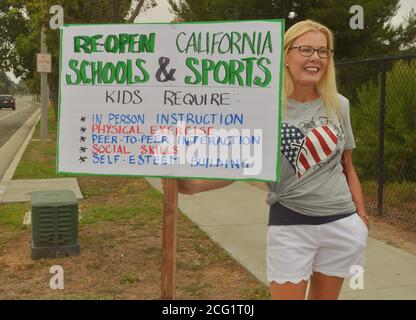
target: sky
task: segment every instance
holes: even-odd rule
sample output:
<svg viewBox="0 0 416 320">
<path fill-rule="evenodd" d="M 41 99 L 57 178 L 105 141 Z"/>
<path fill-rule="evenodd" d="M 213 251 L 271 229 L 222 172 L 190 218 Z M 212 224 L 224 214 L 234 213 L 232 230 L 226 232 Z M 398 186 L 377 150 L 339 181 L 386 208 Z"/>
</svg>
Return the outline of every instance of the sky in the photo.
<svg viewBox="0 0 416 320">
<path fill-rule="evenodd" d="M 150 10 L 139 16 L 136 22 L 169 22 L 173 20 L 174 16 L 169 10 L 169 5 L 167 0 L 157 0 L 158 6 Z M 396 16 L 392 20 L 393 25 L 396 25 L 402 22 L 404 16 L 406 16 L 410 11 L 413 7 L 416 11 L 416 0 L 400 0 L 401 6 Z M 16 82 L 17 80 L 12 73 L 7 73 L 11 80 Z M 364 13 L 364 22 L 365 20 L 365 11 Z M 356 1 L 359 3 L 359 0 Z"/>
<path fill-rule="evenodd" d="M 416 0 L 401 0 L 400 2 L 401 6 L 398 11 L 398 12 L 394 18 L 392 20 L 393 25 L 396 25 L 402 22 L 403 21 L 403 17 L 408 15 L 412 8 L 415 10 L 416 10 Z"/>
<path fill-rule="evenodd" d="M 136 20 L 136 22 L 169 22 L 173 20 L 174 19 L 174 15 L 168 11 L 170 7 L 167 0 L 157 0 L 158 6 L 150 10 L 139 16 Z"/>
</svg>

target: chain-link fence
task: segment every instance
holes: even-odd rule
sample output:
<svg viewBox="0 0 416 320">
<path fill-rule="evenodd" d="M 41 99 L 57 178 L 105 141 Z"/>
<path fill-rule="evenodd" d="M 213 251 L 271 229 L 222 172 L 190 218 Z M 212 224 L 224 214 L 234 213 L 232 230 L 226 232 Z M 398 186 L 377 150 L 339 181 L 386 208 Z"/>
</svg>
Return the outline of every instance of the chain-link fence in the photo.
<svg viewBox="0 0 416 320">
<path fill-rule="evenodd" d="M 416 231 L 416 56 L 402 57 L 360 60 L 337 63 L 337 72 L 339 92 L 350 100 L 351 108 L 351 119 L 357 146 L 353 154 L 354 163 L 362 185 L 367 208 L 370 213 L 381 215 L 405 225 Z"/>
</svg>

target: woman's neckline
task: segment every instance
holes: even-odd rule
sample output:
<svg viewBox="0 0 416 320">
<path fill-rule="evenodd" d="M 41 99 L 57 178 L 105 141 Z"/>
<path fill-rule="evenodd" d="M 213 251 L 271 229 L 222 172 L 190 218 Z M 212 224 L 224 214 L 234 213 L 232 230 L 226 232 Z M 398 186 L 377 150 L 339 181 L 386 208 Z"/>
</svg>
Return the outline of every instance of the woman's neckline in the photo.
<svg viewBox="0 0 416 320">
<path fill-rule="evenodd" d="M 300 102 L 291 98 L 288 99 L 288 102 L 295 105 L 316 105 L 321 103 L 321 97 L 319 97 L 315 99 L 310 101 Z"/>
</svg>

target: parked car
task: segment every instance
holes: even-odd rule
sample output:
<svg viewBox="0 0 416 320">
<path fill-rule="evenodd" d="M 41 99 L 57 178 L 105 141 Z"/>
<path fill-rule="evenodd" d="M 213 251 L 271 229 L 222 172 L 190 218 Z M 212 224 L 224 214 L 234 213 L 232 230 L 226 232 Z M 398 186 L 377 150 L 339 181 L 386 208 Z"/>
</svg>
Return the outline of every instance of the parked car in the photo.
<svg viewBox="0 0 416 320">
<path fill-rule="evenodd" d="M 13 96 L 9 95 L 0 95 L 0 109 L 5 108 L 10 108 L 13 110 L 17 109 L 16 108 L 15 103 L 15 99 Z"/>
</svg>

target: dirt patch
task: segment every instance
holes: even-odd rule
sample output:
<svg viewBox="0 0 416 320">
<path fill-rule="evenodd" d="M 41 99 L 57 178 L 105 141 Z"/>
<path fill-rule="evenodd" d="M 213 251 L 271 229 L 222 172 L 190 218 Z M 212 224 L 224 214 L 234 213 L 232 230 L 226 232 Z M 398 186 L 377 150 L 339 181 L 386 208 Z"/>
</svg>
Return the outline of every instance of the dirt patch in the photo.
<svg viewBox="0 0 416 320">
<path fill-rule="evenodd" d="M 370 218 L 370 225 L 369 236 L 390 245 L 404 250 L 416 256 L 416 232 L 407 228 L 405 224 L 397 224 L 397 222 L 391 222 L 386 219 L 371 215 Z"/>
<path fill-rule="evenodd" d="M 81 246 L 81 255 L 77 257 L 68 257 L 60 259 L 45 259 L 34 261 L 30 258 L 31 248 L 31 232 L 27 229 L 18 237 L 4 244 L 0 257 L 0 299 L 150 299 L 159 299 L 161 290 L 161 217 L 143 224 L 139 215 L 133 218 L 114 222 L 105 221 L 80 227 L 79 235 Z M 226 252 L 218 247 L 185 217 L 181 215 L 178 222 L 178 237 L 177 260 L 176 299 L 250 299 L 259 291 L 263 292 L 262 298 L 268 298 L 267 288 L 240 265 L 230 258 Z M 52 290 L 49 286 L 51 275 L 48 270 L 54 265 L 61 265 L 64 269 L 64 290 Z"/>
</svg>

